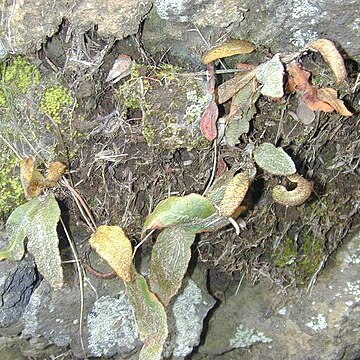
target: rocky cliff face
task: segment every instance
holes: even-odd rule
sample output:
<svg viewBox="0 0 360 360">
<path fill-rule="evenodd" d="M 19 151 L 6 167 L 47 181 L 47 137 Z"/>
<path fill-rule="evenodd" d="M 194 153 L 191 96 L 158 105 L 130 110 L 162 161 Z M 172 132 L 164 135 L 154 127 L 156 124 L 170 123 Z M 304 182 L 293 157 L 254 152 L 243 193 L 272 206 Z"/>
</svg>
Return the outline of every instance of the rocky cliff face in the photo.
<svg viewBox="0 0 360 360">
<path fill-rule="evenodd" d="M 102 43 L 101 59 L 115 41 L 134 36 L 137 45 L 146 56 L 160 58 L 165 54 L 176 63 L 191 64 L 198 69 L 201 65 L 201 58 L 206 50 L 227 38 L 239 38 L 248 40 L 275 53 L 285 51 L 297 51 L 316 38 L 328 38 L 335 42 L 348 61 L 360 61 L 360 11 L 357 0 L 350 1 L 326 0 L 318 1 L 302 0 L 279 1 L 191 0 L 146 0 L 88 1 L 62 0 L 50 2 L 46 0 L 19 0 L 5 5 L 0 24 L 0 59 L 10 54 L 34 54 L 47 43 L 47 51 L 56 52 L 58 43 L 47 41 L 61 29 L 64 59 L 69 38 L 83 38 L 76 48 L 78 54 L 89 40 L 83 33 L 96 30 Z M 209 293 L 208 270 L 198 265 L 172 307 L 172 326 L 175 334 L 164 353 L 175 358 L 183 358 L 196 349 L 193 359 L 313 359 L 335 360 L 360 358 L 359 312 L 360 290 L 358 267 L 360 260 L 360 234 L 353 234 L 328 262 L 326 270 L 309 290 L 282 292 L 275 286 L 264 280 L 254 286 L 245 282 L 237 289 L 237 283 L 231 284 L 215 305 L 215 300 Z M 61 354 L 65 357 L 134 357 L 141 344 L 136 329 L 133 311 L 126 298 L 123 285 L 118 279 L 104 281 L 93 277 L 85 278 L 82 341 L 79 329 L 80 300 L 78 279 L 68 267 L 67 282 L 63 289 L 55 291 L 41 278 L 31 257 L 27 255 L 20 263 L 0 262 L 0 357 L 47 356 Z M 81 87 L 80 102 L 88 96 L 91 101 L 87 107 L 92 110 L 97 101 L 91 95 L 96 89 L 95 82 L 86 81 Z M 90 69 L 88 79 L 93 77 L 92 62 L 84 56 L 73 57 L 74 63 L 85 63 Z M 165 95 L 153 91 L 155 102 L 159 104 Z M 170 87 L 166 98 L 173 104 L 174 87 Z M 155 117 L 148 119 L 149 125 L 158 124 L 159 107 Z M 128 168 L 122 171 L 126 181 L 133 176 Z M 167 110 L 173 108 L 163 103 Z M 162 132 L 155 128 L 156 135 Z"/>
</svg>

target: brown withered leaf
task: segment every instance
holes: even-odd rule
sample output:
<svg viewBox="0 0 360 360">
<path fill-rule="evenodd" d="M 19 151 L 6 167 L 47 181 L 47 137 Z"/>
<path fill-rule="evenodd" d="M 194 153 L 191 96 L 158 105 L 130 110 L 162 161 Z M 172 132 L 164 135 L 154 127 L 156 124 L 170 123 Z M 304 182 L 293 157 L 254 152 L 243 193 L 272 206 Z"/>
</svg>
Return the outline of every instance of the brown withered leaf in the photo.
<svg viewBox="0 0 360 360">
<path fill-rule="evenodd" d="M 345 66 L 344 61 L 341 55 L 335 46 L 333 42 L 327 39 L 319 39 L 314 41 L 310 44 L 310 48 L 319 52 L 323 57 L 329 65 L 335 76 L 337 83 L 341 84 L 345 82 L 347 77 L 347 72 Z"/>
<path fill-rule="evenodd" d="M 241 54 L 250 53 L 255 50 L 255 45 L 247 41 L 243 40 L 230 40 L 218 46 L 211 50 L 204 56 L 203 61 L 206 65 L 218 59 L 234 55 Z"/>
<path fill-rule="evenodd" d="M 288 90 L 292 92 L 296 92 L 300 94 L 302 99 L 308 107 L 310 109 L 313 111 L 318 111 L 331 112 L 335 109 L 327 103 L 319 99 L 317 95 L 318 88 L 310 83 L 309 80 L 311 74 L 307 71 L 302 69 L 298 63 L 296 63 L 293 65 L 288 67 L 287 70 L 289 75 L 288 84 Z"/>
<path fill-rule="evenodd" d="M 327 103 L 338 113 L 344 116 L 352 116 L 353 114 L 346 107 L 343 101 L 337 97 L 337 92 L 335 89 L 331 88 L 319 88 L 317 94 L 318 98 L 323 101 Z"/>
<path fill-rule="evenodd" d="M 27 199 L 31 199 L 37 196 L 41 193 L 43 189 L 56 186 L 57 183 L 65 172 L 66 166 L 58 161 L 51 163 L 48 170 L 46 177 L 45 177 L 36 169 L 35 162 L 35 158 L 31 156 L 24 159 L 20 162 L 20 179 Z"/>
<path fill-rule="evenodd" d="M 42 189 L 41 185 L 45 178 L 40 172 L 35 169 L 35 158 L 31 156 L 24 159 L 20 162 L 20 178 L 27 200 L 37 196 L 41 193 Z"/>
<path fill-rule="evenodd" d="M 217 127 L 217 122 L 219 111 L 214 97 L 213 99 L 207 107 L 202 116 L 200 122 L 200 128 L 202 132 L 207 139 L 211 141 L 215 139 L 216 138 L 218 134 Z"/>
<path fill-rule="evenodd" d="M 218 87 L 218 103 L 221 104 L 227 101 L 231 98 L 237 93 L 246 85 L 256 76 L 256 69 L 258 68 L 256 68 L 252 70 L 244 74 L 244 73 L 239 74 L 225 82 Z"/>
</svg>

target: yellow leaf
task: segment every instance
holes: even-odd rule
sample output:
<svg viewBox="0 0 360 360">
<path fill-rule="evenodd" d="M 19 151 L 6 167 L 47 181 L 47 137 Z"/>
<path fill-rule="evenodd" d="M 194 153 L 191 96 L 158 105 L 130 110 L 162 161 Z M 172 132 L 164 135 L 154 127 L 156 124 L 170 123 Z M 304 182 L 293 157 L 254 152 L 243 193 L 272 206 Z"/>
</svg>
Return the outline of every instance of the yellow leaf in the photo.
<svg viewBox="0 0 360 360">
<path fill-rule="evenodd" d="M 341 84 L 346 81 L 347 74 L 343 58 L 337 49 L 332 41 L 325 39 L 318 39 L 310 44 L 310 48 L 319 51 L 321 55 L 322 55 L 329 65 L 335 76 L 337 83 Z"/>
<path fill-rule="evenodd" d="M 218 46 L 211 50 L 204 56 L 203 61 L 206 65 L 210 63 L 221 58 L 230 56 L 240 54 L 250 53 L 255 50 L 255 45 L 247 41 L 243 40 L 231 40 Z"/>
<path fill-rule="evenodd" d="M 248 174 L 244 172 L 245 173 L 240 173 L 235 175 L 228 185 L 225 190 L 224 195 L 219 206 L 219 214 L 224 217 L 228 217 L 232 216 L 242 202 L 249 188 L 250 184 L 250 179 Z"/>
<path fill-rule="evenodd" d="M 319 88 L 317 92 L 317 96 L 320 100 L 325 102 L 329 104 L 335 111 L 344 116 L 352 116 L 353 114 L 347 109 L 342 100 L 337 98 L 337 92 L 335 89 L 329 88 Z"/>
<path fill-rule="evenodd" d="M 99 226 L 94 234 L 90 237 L 90 244 L 102 258 L 106 260 L 113 269 L 122 280 L 127 283 L 131 282 L 135 280 L 135 270 L 132 261 L 132 257 L 133 253 L 131 244 L 121 227 L 115 226 L 107 226 Z"/>
</svg>

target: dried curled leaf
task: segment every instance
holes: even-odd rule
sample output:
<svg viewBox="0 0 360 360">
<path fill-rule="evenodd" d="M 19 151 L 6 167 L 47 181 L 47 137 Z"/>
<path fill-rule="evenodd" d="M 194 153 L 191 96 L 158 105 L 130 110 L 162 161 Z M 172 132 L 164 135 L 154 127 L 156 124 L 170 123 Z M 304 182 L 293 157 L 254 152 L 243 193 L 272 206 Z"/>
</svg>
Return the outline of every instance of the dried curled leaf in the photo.
<svg viewBox="0 0 360 360">
<path fill-rule="evenodd" d="M 318 98 L 323 101 L 327 103 L 338 113 L 344 116 L 352 116 L 353 114 L 345 106 L 343 101 L 337 98 L 337 92 L 335 89 L 329 88 L 319 88 L 317 94 Z"/>
<path fill-rule="evenodd" d="M 149 291 L 147 283 L 144 277 L 140 274 L 136 274 L 135 281 L 127 284 L 127 291 L 129 298 L 129 300 L 134 309 L 136 321 L 141 340 L 144 344 L 139 355 L 139 360 L 161 360 L 163 356 L 161 356 L 165 342 L 168 336 L 167 316 L 164 307 L 153 293 Z"/>
<path fill-rule="evenodd" d="M 316 50 L 322 55 L 329 65 L 335 76 L 337 83 L 341 84 L 345 82 L 347 77 L 347 74 L 343 58 L 335 46 L 333 42 L 327 39 L 319 39 L 314 41 L 310 44 L 310 48 Z"/>
<path fill-rule="evenodd" d="M 155 293 L 164 306 L 168 306 L 172 297 L 176 295 L 181 286 L 183 278 L 187 270 L 191 255 L 191 247 L 195 239 L 195 233 L 180 226 L 167 228 L 162 231 L 158 237 L 152 251 L 150 266 L 150 271 L 149 282 L 151 291 Z"/>
<path fill-rule="evenodd" d="M 90 237 L 90 244 L 103 259 L 105 259 L 123 281 L 127 283 L 134 281 L 135 277 L 135 270 L 132 261 L 132 256 L 133 252 L 131 244 L 121 227 L 117 226 L 106 226 L 104 225 L 97 228 L 95 233 Z"/>
<path fill-rule="evenodd" d="M 226 188 L 222 199 L 219 206 L 219 215 L 223 217 L 231 217 L 240 205 L 245 197 L 248 190 L 251 182 L 249 176 L 246 172 L 244 172 L 235 175 L 229 183 Z"/>
<path fill-rule="evenodd" d="M 279 185 L 274 187 L 272 191 L 272 197 L 274 201 L 280 204 L 288 206 L 297 206 L 303 204 L 310 196 L 312 192 L 312 187 L 311 183 L 300 175 L 297 173 L 286 177 L 291 182 L 297 184 L 297 187 L 293 190 L 288 191 L 285 186 Z"/>
<path fill-rule="evenodd" d="M 65 165 L 58 161 L 51 163 L 49 166 L 49 168 L 45 178 L 36 168 L 35 165 L 35 158 L 31 156 L 24 159 L 20 162 L 20 179 L 27 199 L 31 199 L 41 194 L 41 193 L 45 188 L 54 187 L 60 179 L 63 174 L 64 174 L 66 167 Z"/>
<path fill-rule="evenodd" d="M 255 45 L 247 41 L 243 40 L 231 40 L 218 46 L 211 50 L 204 56 L 203 61 L 206 65 L 210 63 L 221 58 L 228 57 L 234 55 L 241 54 L 250 53 L 255 50 Z"/>
<path fill-rule="evenodd" d="M 255 149 L 254 154 L 254 159 L 258 166 L 272 174 L 277 175 L 283 175 L 285 176 L 293 174 L 297 171 L 294 163 L 290 156 L 280 147 L 276 148 L 273 144 L 269 143 L 263 143 Z"/>
<path fill-rule="evenodd" d="M 319 88 L 309 83 L 310 73 L 300 68 L 299 64 L 296 63 L 288 68 L 289 77 L 288 88 L 291 91 L 295 91 L 300 94 L 301 98 L 310 110 L 315 111 L 333 112 L 334 110 L 344 116 L 351 116 L 352 114 L 345 106 L 342 100 L 338 99 L 336 90 L 331 88 Z"/>
</svg>

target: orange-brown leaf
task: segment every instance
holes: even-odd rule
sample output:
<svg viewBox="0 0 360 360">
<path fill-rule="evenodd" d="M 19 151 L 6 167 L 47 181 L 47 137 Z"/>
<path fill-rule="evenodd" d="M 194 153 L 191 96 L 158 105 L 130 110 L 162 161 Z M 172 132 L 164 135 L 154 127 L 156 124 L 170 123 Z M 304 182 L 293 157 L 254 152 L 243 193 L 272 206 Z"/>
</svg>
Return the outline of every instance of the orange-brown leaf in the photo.
<svg viewBox="0 0 360 360">
<path fill-rule="evenodd" d="M 301 94 L 303 100 L 310 110 L 314 111 L 318 111 L 331 112 L 335 109 L 327 103 L 319 99 L 317 95 L 318 88 L 310 83 L 309 80 L 311 74 L 307 71 L 301 68 L 297 62 L 295 64 L 287 68 L 289 76 L 288 83 L 287 87 L 289 91 L 293 92 L 297 92 Z"/>
<path fill-rule="evenodd" d="M 320 89 L 319 89 L 317 94 L 319 99 L 325 102 L 331 106 L 336 112 L 344 116 L 352 116 L 353 114 L 346 107 L 343 101 L 342 100 L 337 98 L 337 92 L 335 89 L 329 88 L 322 88 Z"/>
<path fill-rule="evenodd" d="M 202 132 L 206 138 L 212 141 L 213 140 L 217 137 L 217 127 L 218 111 L 218 107 L 215 100 L 213 99 L 204 112 L 201 118 L 200 123 L 200 128 Z"/>
<path fill-rule="evenodd" d="M 320 52 L 329 65 L 335 76 L 337 83 L 341 84 L 345 82 L 347 77 L 347 74 L 343 58 L 339 52 L 336 48 L 333 42 L 327 39 L 318 39 L 310 44 L 310 48 Z"/>
<path fill-rule="evenodd" d="M 66 166 L 58 161 L 50 164 L 48 172 L 45 178 L 36 168 L 35 165 L 35 158 L 31 156 L 24 159 L 20 162 L 20 179 L 27 199 L 31 199 L 37 196 L 41 193 L 43 189 L 51 187 L 56 186 L 56 184 L 64 173 Z"/>
</svg>

